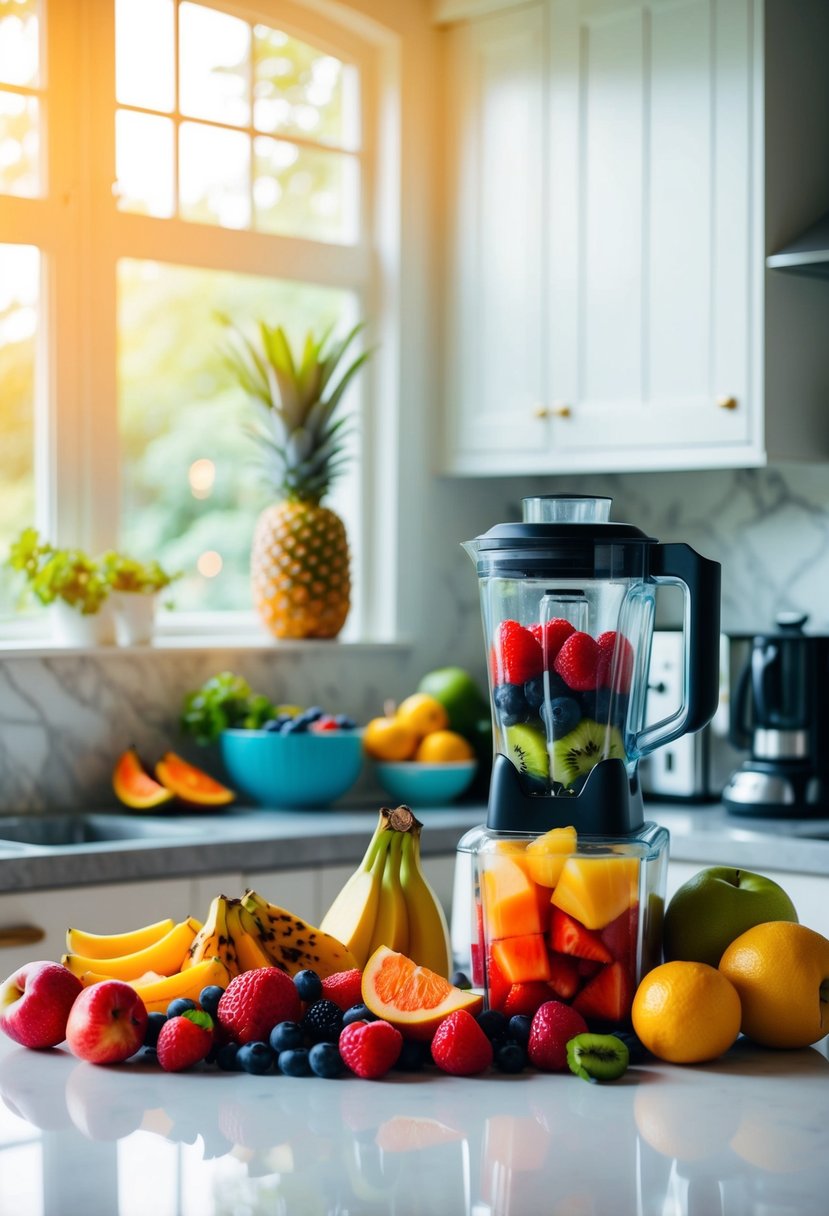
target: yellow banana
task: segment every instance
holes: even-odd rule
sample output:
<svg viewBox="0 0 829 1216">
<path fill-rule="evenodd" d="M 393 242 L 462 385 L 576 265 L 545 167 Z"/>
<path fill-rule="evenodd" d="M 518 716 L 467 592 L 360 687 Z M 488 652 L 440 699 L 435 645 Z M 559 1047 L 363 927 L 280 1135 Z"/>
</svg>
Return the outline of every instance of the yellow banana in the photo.
<svg viewBox="0 0 829 1216">
<path fill-rule="evenodd" d="M 71 928 L 66 932 L 66 945 L 68 953 L 82 955 L 92 959 L 102 960 L 124 956 L 149 947 L 156 943 L 175 927 L 175 923 L 171 917 L 125 933 L 102 935 Z"/>
<path fill-rule="evenodd" d="M 126 981 L 138 992 L 148 1012 L 165 1012 L 171 1001 L 180 997 L 188 998 L 197 1002 L 200 993 L 205 986 L 214 985 L 225 988 L 232 978 L 218 957 L 204 960 L 185 971 L 166 977 L 153 979 L 143 983 L 136 981 Z M 116 977 L 89 971 L 80 977 L 84 987 Z"/>
<path fill-rule="evenodd" d="M 387 816 L 381 811 L 379 821 L 361 863 L 344 885 L 321 922 L 321 929 L 342 942 L 356 959 L 356 966 L 362 968 L 369 957 L 374 927 L 380 904 L 383 871 L 392 836 L 387 826 Z"/>
<path fill-rule="evenodd" d="M 306 968 L 315 970 L 322 979 L 337 972 L 354 968 L 360 965 L 354 955 L 340 939 L 308 923 L 284 908 L 270 903 L 254 891 L 248 890 L 242 898 L 242 905 L 256 922 L 261 946 L 266 950 L 273 964 L 293 975 Z"/>
<path fill-rule="evenodd" d="M 187 952 L 200 930 L 199 922 L 190 917 L 176 925 L 166 935 L 149 947 L 129 954 L 104 960 L 72 953 L 63 955 L 61 962 L 78 977 L 88 971 L 105 970 L 110 977 L 128 981 L 137 979 L 148 972 L 168 976 L 180 971 Z"/>
<path fill-rule="evenodd" d="M 379 946 L 386 946 L 396 952 L 408 954 L 409 928 L 407 907 L 400 879 L 401 854 L 405 833 L 391 827 L 392 835 L 382 874 L 379 905 L 368 952 L 369 958 Z"/>
<path fill-rule="evenodd" d="M 227 924 L 234 941 L 239 968 L 242 972 L 275 965 L 261 942 L 258 925 L 254 918 L 242 905 L 239 899 L 228 900 L 227 917 Z"/>
<path fill-rule="evenodd" d="M 227 924 L 228 899 L 220 894 L 212 900 L 206 921 L 193 940 L 181 966 L 181 971 L 186 971 L 206 958 L 218 957 L 232 977 L 240 972 L 234 941 Z"/>
<path fill-rule="evenodd" d="M 449 934 L 445 916 L 436 895 L 423 874 L 420 862 L 420 834 L 422 825 L 412 816 L 412 826 L 404 834 L 400 872 L 400 881 L 408 911 L 409 925 L 408 958 L 448 979 L 451 969 L 451 951 Z"/>
</svg>

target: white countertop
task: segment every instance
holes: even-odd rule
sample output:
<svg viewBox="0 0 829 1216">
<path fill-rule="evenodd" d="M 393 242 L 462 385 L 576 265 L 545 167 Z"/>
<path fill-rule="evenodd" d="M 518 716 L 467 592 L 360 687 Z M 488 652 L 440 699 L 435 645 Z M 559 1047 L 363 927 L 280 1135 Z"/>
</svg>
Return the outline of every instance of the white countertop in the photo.
<svg viewBox="0 0 829 1216">
<path fill-rule="evenodd" d="M 817 1049 L 766 1053 L 739 1042 L 721 1061 L 682 1069 L 656 1063 L 632 1069 L 617 1083 L 599 1087 L 568 1075 L 523 1074 L 458 1080 L 432 1070 L 370 1082 L 351 1077 L 331 1081 L 223 1073 L 206 1065 L 186 1074 L 163 1074 L 156 1066 L 136 1061 L 108 1069 L 80 1062 L 64 1051 L 28 1052 L 3 1037 L 0 1050 L 0 1212 L 28 1216 L 255 1216 L 588 1216 L 825 1216 L 829 1148 L 827 1039 Z"/>
</svg>

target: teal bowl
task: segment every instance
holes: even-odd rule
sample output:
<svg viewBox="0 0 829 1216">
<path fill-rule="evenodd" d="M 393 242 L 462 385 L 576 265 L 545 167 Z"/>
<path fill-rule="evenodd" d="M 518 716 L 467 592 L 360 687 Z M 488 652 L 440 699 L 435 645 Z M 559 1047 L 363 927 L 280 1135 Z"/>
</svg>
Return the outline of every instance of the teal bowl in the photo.
<svg viewBox="0 0 829 1216">
<path fill-rule="evenodd" d="M 412 808 L 441 806 L 450 803 L 464 793 L 471 783 L 477 767 L 476 760 L 441 763 L 426 763 L 415 761 L 393 762 L 376 762 L 376 770 L 378 779 L 385 790 L 394 799 Z"/>
<path fill-rule="evenodd" d="M 228 729 L 222 732 L 220 739 L 221 755 L 231 786 L 238 792 L 262 806 L 290 810 L 318 809 L 328 806 L 346 793 L 359 777 L 363 761 L 362 734 L 359 730 L 298 733 L 287 735 L 260 730 Z"/>
</svg>

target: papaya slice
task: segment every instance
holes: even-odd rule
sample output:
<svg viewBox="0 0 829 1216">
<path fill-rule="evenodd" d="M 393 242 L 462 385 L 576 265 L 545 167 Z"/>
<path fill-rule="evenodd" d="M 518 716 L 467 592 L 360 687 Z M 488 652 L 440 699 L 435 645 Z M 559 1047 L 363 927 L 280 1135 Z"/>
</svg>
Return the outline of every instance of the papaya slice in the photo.
<svg viewBox="0 0 829 1216">
<path fill-rule="evenodd" d="M 549 955 L 543 934 L 527 934 L 498 940 L 492 943 L 492 955 L 501 973 L 510 984 L 525 983 L 532 981 L 549 981 L 551 977 Z"/>
<path fill-rule="evenodd" d="M 191 805 L 209 807 L 223 806 L 233 802 L 236 796 L 235 792 L 222 784 L 202 770 L 186 761 L 175 753 L 170 751 L 164 754 L 155 767 L 155 774 L 160 783 L 183 801 Z"/>
<path fill-rule="evenodd" d="M 175 795 L 173 791 L 157 781 L 146 771 L 134 747 L 130 747 L 118 758 L 113 773 L 113 789 L 119 801 L 132 809 L 139 810 L 153 809 L 172 800 Z"/>
</svg>

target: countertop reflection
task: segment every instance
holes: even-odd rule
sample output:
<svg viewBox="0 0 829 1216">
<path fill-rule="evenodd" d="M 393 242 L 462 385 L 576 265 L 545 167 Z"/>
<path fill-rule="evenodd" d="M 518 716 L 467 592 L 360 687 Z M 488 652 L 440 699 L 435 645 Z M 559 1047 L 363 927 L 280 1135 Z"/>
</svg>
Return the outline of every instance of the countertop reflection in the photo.
<svg viewBox="0 0 829 1216">
<path fill-rule="evenodd" d="M 67 1051 L 29 1052 L 4 1039 L 0 1044 L 0 1211 L 30 1216 L 251 1216 L 262 1213 L 296 1216 L 618 1216 L 742 1216 L 758 1213 L 824 1216 L 829 1168 L 829 1062 L 826 1043 L 797 1052 L 765 1052 L 740 1040 L 722 1060 L 707 1066 L 676 1068 L 656 1063 L 634 1068 L 613 1085 L 591 1085 L 574 1077 L 537 1074 L 457 1079 L 430 1070 L 417 1075 L 391 1074 L 382 1081 L 301 1079 L 223 1073 L 205 1066 L 185 1074 L 167 1075 L 140 1057 L 114 1069 L 78 1062 Z"/>
</svg>

